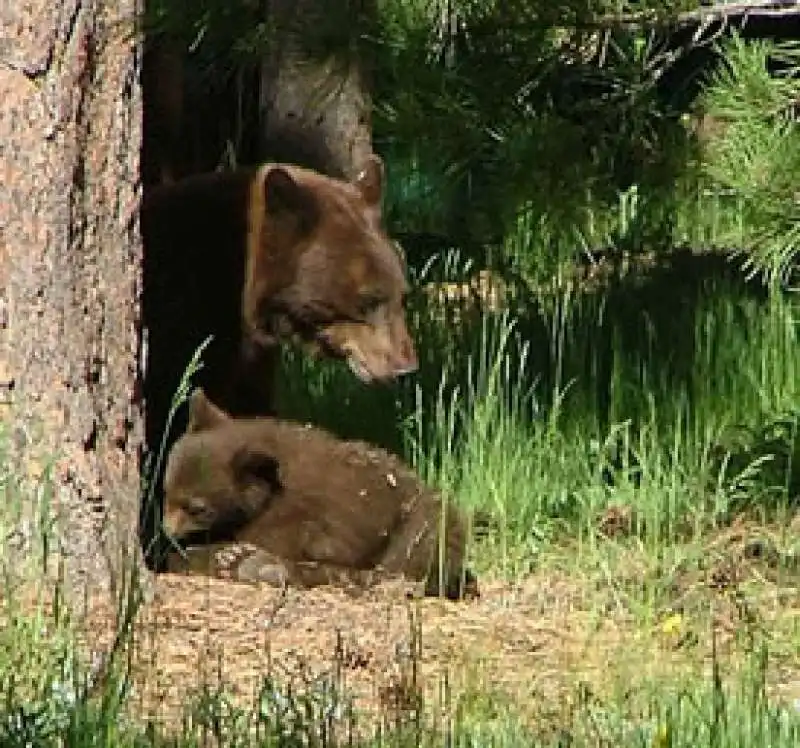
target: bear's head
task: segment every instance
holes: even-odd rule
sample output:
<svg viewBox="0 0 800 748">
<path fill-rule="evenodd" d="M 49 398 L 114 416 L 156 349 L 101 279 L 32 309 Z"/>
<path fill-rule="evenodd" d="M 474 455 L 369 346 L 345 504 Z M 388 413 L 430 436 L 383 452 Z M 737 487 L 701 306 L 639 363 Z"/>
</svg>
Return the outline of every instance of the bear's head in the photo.
<svg viewBox="0 0 800 748">
<path fill-rule="evenodd" d="M 354 181 L 334 180 L 309 170 L 273 164 L 262 167 L 255 185 L 251 217 L 261 216 L 251 227 L 248 277 L 249 289 L 245 296 L 245 321 L 248 328 L 274 338 L 298 338 L 310 351 L 346 360 L 354 374 L 366 382 L 389 380 L 417 369 L 416 350 L 407 328 L 404 304 L 407 288 L 405 263 L 398 245 L 389 238 L 382 227 L 381 204 L 384 179 L 382 160 L 374 154 Z"/>
<path fill-rule="evenodd" d="M 281 492 L 278 462 L 250 437 L 251 433 L 245 423 L 235 421 L 210 401 L 200 389 L 196 389 L 189 400 L 189 419 L 187 429 L 170 450 L 165 470 L 163 528 L 174 540 L 184 540 L 205 535 L 205 540 L 225 540 L 265 509 L 271 500 Z"/>
</svg>

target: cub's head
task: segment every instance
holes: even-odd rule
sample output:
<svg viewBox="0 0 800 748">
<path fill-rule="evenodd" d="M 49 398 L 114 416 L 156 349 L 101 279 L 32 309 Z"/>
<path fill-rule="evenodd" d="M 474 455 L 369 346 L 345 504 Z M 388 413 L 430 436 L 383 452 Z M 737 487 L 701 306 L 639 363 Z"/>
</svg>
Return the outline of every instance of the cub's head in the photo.
<svg viewBox="0 0 800 748">
<path fill-rule="evenodd" d="M 248 438 L 247 422 L 234 420 L 208 400 L 201 389 L 196 389 L 190 398 L 188 428 L 170 450 L 165 470 L 163 527 L 167 534 L 180 541 L 192 536 L 206 534 L 214 538 L 223 538 L 240 528 L 263 510 L 281 489 L 276 460 Z"/>
<path fill-rule="evenodd" d="M 278 338 L 298 338 L 307 348 L 322 355 L 346 360 L 354 374 L 364 382 L 389 380 L 417 369 L 416 349 L 407 329 L 404 301 L 407 292 L 406 267 L 400 250 L 382 228 L 381 207 L 384 177 L 382 160 L 373 154 L 358 177 L 349 183 L 303 169 L 282 165 L 263 166 L 255 182 L 251 208 L 249 293 L 245 294 L 245 316 L 248 324 L 263 334 Z"/>
</svg>

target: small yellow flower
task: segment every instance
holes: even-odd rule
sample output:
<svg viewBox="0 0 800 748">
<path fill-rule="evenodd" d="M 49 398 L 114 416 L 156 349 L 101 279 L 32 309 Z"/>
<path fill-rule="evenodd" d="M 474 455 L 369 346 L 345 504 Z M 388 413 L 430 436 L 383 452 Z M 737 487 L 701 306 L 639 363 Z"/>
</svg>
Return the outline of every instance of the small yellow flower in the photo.
<svg viewBox="0 0 800 748">
<path fill-rule="evenodd" d="M 679 613 L 674 613 L 663 620 L 661 627 L 662 632 L 666 635 L 673 635 L 679 633 L 683 625 L 683 616 Z"/>
<path fill-rule="evenodd" d="M 668 724 L 662 723 L 657 728 L 653 737 L 652 744 L 653 748 L 665 748 L 671 743 L 670 736 L 670 729 Z"/>
</svg>

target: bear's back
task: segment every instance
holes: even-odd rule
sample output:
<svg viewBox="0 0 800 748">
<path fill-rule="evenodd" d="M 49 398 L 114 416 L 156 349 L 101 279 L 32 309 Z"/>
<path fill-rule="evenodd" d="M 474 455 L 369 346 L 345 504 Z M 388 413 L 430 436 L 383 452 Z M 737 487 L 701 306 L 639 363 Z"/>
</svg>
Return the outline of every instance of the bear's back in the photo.
<svg viewBox="0 0 800 748">
<path fill-rule="evenodd" d="M 254 176 L 251 170 L 198 175 L 174 184 L 156 187 L 145 196 L 142 213 L 142 229 L 145 252 L 145 293 L 161 300 L 181 299 L 199 314 L 216 320 L 228 310 L 240 314 L 241 292 L 244 282 L 248 225 L 249 196 Z"/>
</svg>

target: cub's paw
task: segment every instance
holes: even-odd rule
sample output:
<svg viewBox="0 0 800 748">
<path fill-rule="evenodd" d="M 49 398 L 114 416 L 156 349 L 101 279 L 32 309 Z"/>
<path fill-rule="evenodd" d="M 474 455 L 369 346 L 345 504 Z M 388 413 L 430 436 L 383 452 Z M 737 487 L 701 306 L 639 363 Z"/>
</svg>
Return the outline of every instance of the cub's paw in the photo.
<svg viewBox="0 0 800 748">
<path fill-rule="evenodd" d="M 189 575 L 202 575 L 221 579 L 247 583 L 263 583 L 277 587 L 285 587 L 289 582 L 290 573 L 286 565 L 277 557 L 249 543 L 232 542 L 207 545 L 190 546 L 179 552 L 173 552 L 168 556 L 167 572 Z"/>
<path fill-rule="evenodd" d="M 215 550 L 214 557 L 216 573 L 218 577 L 246 583 L 264 583 L 277 587 L 285 587 L 289 579 L 289 571 L 279 558 L 249 543 L 233 543 L 220 546 Z"/>
<path fill-rule="evenodd" d="M 239 561 L 235 571 L 235 579 L 240 582 L 255 583 L 263 583 L 274 587 L 285 588 L 289 583 L 289 570 L 278 558 L 260 549 L 254 548 L 252 554 L 244 557 Z"/>
</svg>

